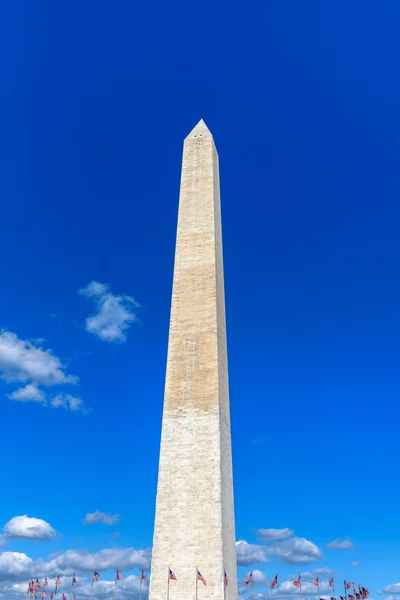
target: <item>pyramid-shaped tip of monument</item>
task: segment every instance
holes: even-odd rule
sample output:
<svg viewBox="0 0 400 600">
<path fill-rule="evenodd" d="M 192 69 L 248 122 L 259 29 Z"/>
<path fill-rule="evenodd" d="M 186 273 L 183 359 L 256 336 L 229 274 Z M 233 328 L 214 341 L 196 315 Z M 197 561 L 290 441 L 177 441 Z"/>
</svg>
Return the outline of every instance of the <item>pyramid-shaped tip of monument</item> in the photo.
<svg viewBox="0 0 400 600">
<path fill-rule="evenodd" d="M 193 137 L 202 136 L 207 136 L 212 137 L 212 135 L 210 131 L 202 118 L 200 120 L 197 124 L 192 130 L 187 137 L 189 138 Z"/>
</svg>

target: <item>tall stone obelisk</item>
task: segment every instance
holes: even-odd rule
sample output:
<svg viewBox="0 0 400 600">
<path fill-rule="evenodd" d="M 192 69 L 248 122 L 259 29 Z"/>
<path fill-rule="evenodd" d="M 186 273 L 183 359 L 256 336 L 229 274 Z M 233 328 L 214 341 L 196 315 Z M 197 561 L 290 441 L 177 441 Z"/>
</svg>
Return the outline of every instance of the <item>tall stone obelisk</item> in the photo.
<svg viewBox="0 0 400 600">
<path fill-rule="evenodd" d="M 185 140 L 184 144 L 167 365 L 158 482 L 150 590 L 150 600 L 194 600 L 197 586 L 198 599 L 237 600 L 236 557 L 233 493 L 225 311 L 218 156 L 212 136 L 202 119 Z M 200 581 L 196 584 L 197 567 L 207 582 L 206 586 Z M 178 579 L 168 583 L 169 567 Z M 224 586 L 224 571 L 229 579 L 228 587 Z"/>
</svg>

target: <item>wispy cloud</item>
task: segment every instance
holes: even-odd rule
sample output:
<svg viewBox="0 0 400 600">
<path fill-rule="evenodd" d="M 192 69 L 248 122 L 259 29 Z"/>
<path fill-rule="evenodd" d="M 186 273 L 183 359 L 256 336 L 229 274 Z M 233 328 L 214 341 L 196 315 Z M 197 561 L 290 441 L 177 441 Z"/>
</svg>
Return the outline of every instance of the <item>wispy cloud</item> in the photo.
<svg viewBox="0 0 400 600">
<path fill-rule="evenodd" d="M 294 531 L 288 528 L 276 529 L 271 528 L 269 529 L 258 529 L 257 534 L 260 540 L 265 542 L 270 541 L 274 541 L 283 540 L 288 538 L 294 535 Z"/>
<path fill-rule="evenodd" d="M 332 549 L 350 550 L 354 548 L 352 541 L 348 538 L 344 538 L 346 539 L 336 539 L 331 542 L 327 544 L 327 548 Z"/>
<path fill-rule="evenodd" d="M 108 526 L 112 525 L 116 523 L 120 520 L 120 515 L 118 514 L 105 513 L 96 509 L 93 513 L 87 513 L 84 519 L 84 524 L 91 524 L 100 523 L 104 525 Z"/>
<path fill-rule="evenodd" d="M 79 291 L 80 294 L 89 298 L 93 301 L 95 309 L 94 314 L 88 317 L 85 324 L 86 330 L 104 341 L 111 342 L 124 342 L 126 339 L 126 332 L 133 323 L 138 320 L 134 310 L 140 306 L 132 297 L 124 294 L 120 295 L 114 295 L 110 290 L 109 286 L 95 281 L 93 281 Z"/>
</svg>

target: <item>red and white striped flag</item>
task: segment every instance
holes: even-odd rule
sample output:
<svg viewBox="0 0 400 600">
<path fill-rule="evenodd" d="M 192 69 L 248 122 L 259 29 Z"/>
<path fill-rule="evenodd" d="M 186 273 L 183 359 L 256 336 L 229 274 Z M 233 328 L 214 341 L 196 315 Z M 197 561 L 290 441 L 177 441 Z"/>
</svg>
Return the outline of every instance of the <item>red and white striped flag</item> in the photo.
<svg viewBox="0 0 400 600">
<path fill-rule="evenodd" d="M 56 589 L 60 584 L 60 579 L 58 575 L 55 582 Z"/>
<path fill-rule="evenodd" d="M 116 580 L 121 580 L 123 576 L 123 574 L 117 570 L 116 571 Z"/>
<path fill-rule="evenodd" d="M 334 580 L 332 576 L 329 581 L 329 586 L 331 586 L 334 590 Z"/>
<path fill-rule="evenodd" d="M 44 585 L 44 587 L 48 586 L 48 581 L 47 576 L 45 576 Z"/>
<path fill-rule="evenodd" d="M 228 586 L 229 581 L 228 578 L 226 571 L 224 573 L 224 585 L 226 589 Z"/>
<path fill-rule="evenodd" d="M 44 599 L 47 595 L 48 594 L 44 591 L 43 591 L 41 596 L 41 600 L 45 600 Z"/>
<path fill-rule="evenodd" d="M 300 573 L 298 577 L 294 582 L 293 580 L 293 585 L 297 587 L 298 588 L 302 587 L 301 586 L 301 577 Z"/>
<path fill-rule="evenodd" d="M 74 572 L 73 574 L 72 581 L 72 585 L 76 584 L 77 582 L 76 576 Z"/>
<path fill-rule="evenodd" d="M 198 570 L 197 573 L 197 579 L 202 582 L 206 587 L 207 583 L 205 579 Z"/>
<path fill-rule="evenodd" d="M 141 571 L 141 579 L 142 581 L 146 581 L 147 579 L 147 577 L 143 569 Z"/>
<path fill-rule="evenodd" d="M 272 590 L 277 584 L 278 586 L 278 574 L 276 574 L 276 575 L 270 586 Z"/>
<path fill-rule="evenodd" d="M 318 575 L 316 578 L 312 580 L 312 584 L 318 587 L 319 587 L 319 580 Z"/>
<path fill-rule="evenodd" d="M 253 573 L 251 572 L 248 576 L 245 581 L 246 586 L 247 585 L 251 582 L 253 582 Z"/>
<path fill-rule="evenodd" d="M 99 573 L 98 573 L 95 571 L 93 571 L 93 581 L 96 581 L 96 583 L 99 579 L 99 575 L 100 577 Z"/>
<path fill-rule="evenodd" d="M 177 579 L 175 575 L 171 569 L 169 569 L 169 580 L 173 580 L 177 581 Z"/>
</svg>

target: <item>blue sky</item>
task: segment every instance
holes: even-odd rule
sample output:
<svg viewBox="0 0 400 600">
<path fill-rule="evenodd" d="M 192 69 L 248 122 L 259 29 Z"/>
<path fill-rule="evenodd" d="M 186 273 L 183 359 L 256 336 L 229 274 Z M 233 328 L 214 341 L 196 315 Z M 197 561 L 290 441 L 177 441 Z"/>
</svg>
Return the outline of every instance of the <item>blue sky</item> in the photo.
<svg viewBox="0 0 400 600">
<path fill-rule="evenodd" d="M 202 116 L 213 133 L 220 156 L 232 420 L 236 521 L 240 580 L 252 569 L 259 570 L 257 590 L 261 595 L 278 568 L 282 582 L 320 569 L 325 582 L 331 572 L 369 587 L 372 597 L 400 597 L 398 494 L 398 420 L 400 332 L 399 232 L 399 5 L 395 2 L 326 2 L 203 3 L 63 2 L 16 0 L 1 7 L 0 185 L 1 193 L 0 246 L 0 409 L 3 426 L 0 438 L 4 485 L 0 506 L 0 524 L 3 529 L 0 575 L 4 594 L 22 599 L 28 577 L 62 574 L 64 590 L 69 591 L 69 576 L 75 568 L 80 581 L 77 596 L 86 594 L 91 567 L 101 571 L 102 580 L 112 581 L 112 566 L 124 571 L 122 594 L 137 594 L 139 568 L 148 568 L 152 536 L 182 144 L 183 139 Z M 103 582 L 98 589 L 103 597 L 111 596 L 111 586 Z M 295 533 L 283 532 L 263 534 L 259 530 L 288 528 Z M 297 592 L 288 582 L 286 593 Z"/>
</svg>

